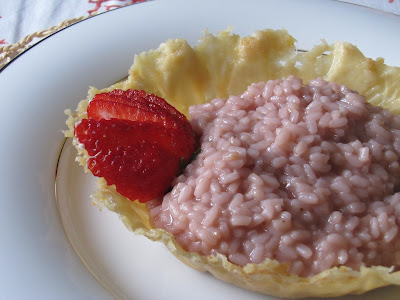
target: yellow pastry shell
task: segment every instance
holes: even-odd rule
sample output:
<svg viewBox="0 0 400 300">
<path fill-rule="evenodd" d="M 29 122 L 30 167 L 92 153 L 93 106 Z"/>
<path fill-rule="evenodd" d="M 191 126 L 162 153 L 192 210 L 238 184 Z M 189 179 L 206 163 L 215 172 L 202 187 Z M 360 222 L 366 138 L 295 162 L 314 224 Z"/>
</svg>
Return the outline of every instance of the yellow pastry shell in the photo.
<svg viewBox="0 0 400 300">
<path fill-rule="evenodd" d="M 92 98 L 94 94 L 118 88 L 123 89 L 141 89 L 161 96 L 183 113 L 187 114 L 188 106 L 209 101 L 215 98 L 226 98 L 230 95 L 240 94 L 252 83 L 285 77 L 292 75 L 302 78 L 305 83 L 317 77 L 343 84 L 365 96 L 368 102 L 385 107 L 396 113 L 400 113 L 400 68 L 385 65 L 383 59 L 373 60 L 365 57 L 355 46 L 348 43 L 338 42 L 330 45 L 323 41 L 308 52 L 296 51 L 295 39 L 284 30 L 264 30 L 258 31 L 247 37 L 240 37 L 227 30 L 214 35 L 206 32 L 196 46 L 192 47 L 184 39 L 170 39 L 160 45 L 158 49 L 142 53 L 134 57 L 134 62 L 129 71 L 129 79 L 102 90 L 90 89 L 88 99 Z M 295 298 L 312 297 L 330 297 L 351 294 L 358 294 L 386 285 L 400 285 L 400 272 L 384 267 L 362 267 L 358 272 L 346 267 L 333 268 L 309 278 L 301 277 L 288 273 L 288 266 L 267 258 L 262 264 L 249 264 L 244 267 L 231 264 L 224 255 L 206 256 L 184 251 L 176 242 L 172 235 L 164 230 L 151 228 L 147 208 L 137 201 L 133 202 L 118 194 L 113 186 L 108 186 L 101 177 L 98 181 L 98 188 L 93 197 L 95 203 L 117 213 L 128 229 L 155 241 L 162 241 L 174 255 L 186 264 L 201 271 L 208 271 L 218 278 L 249 290 L 281 297 Z M 78 151 L 78 160 L 82 166 L 86 166 L 87 152 L 81 149 L 73 135 L 74 124 L 86 116 L 87 100 L 82 100 L 75 113 L 67 110 L 69 130 L 65 132 L 66 136 L 72 137 Z"/>
</svg>

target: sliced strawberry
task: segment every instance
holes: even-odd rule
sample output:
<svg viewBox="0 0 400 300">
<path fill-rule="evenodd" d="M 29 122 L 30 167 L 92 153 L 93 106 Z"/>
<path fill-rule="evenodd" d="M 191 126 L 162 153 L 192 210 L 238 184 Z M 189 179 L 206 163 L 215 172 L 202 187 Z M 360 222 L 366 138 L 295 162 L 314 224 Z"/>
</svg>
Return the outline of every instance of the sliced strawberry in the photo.
<svg viewBox="0 0 400 300">
<path fill-rule="evenodd" d="M 165 123 L 164 125 L 168 127 L 175 126 L 181 127 L 190 133 L 193 132 L 190 124 L 187 120 L 185 116 L 164 100 L 164 99 L 153 94 L 148 94 L 144 91 L 132 90 L 130 89 L 125 91 L 117 89 L 107 93 L 96 94 L 90 103 L 88 109 L 88 117 L 94 119 L 107 118 L 121 118 L 129 120 L 133 120 L 144 121 L 149 120 L 154 121 L 153 117 L 149 116 L 151 113 L 157 115 L 159 120 Z M 119 103 L 135 107 L 138 111 L 134 112 L 135 109 L 130 109 L 129 112 L 123 113 L 128 108 L 124 107 L 120 107 L 117 112 L 114 106 L 110 111 L 110 105 L 106 105 L 103 103 L 95 103 L 98 101 L 107 101 Z"/>
<path fill-rule="evenodd" d="M 153 94 L 148 94 L 142 90 L 132 90 L 130 89 L 125 91 L 120 89 L 116 89 L 112 91 L 107 93 L 101 93 L 94 96 L 92 101 L 98 100 L 111 101 L 132 105 L 135 102 L 143 102 L 148 103 L 154 105 L 179 118 L 179 119 L 186 120 L 185 116 L 182 114 L 171 105 L 167 103 L 164 99 Z"/>
<path fill-rule="evenodd" d="M 185 116 L 180 113 L 163 99 L 152 94 L 148 95 L 144 91 L 130 90 L 115 90 L 111 92 L 96 95 L 89 104 L 87 110 L 88 119 L 83 119 L 75 125 L 75 135 L 80 143 L 83 144 L 89 155 L 87 166 L 95 176 L 104 177 L 109 185 L 115 184 L 117 192 L 132 200 L 138 199 L 143 202 L 162 196 L 168 189 L 172 181 L 180 170 L 183 158 L 187 164 L 196 148 L 196 141 L 194 132 Z"/>
<path fill-rule="evenodd" d="M 171 116 L 164 112 L 160 111 L 156 109 L 149 109 L 144 105 L 139 103 L 135 103 L 135 106 L 117 102 L 100 100 L 95 101 L 91 101 L 87 109 L 89 119 L 97 120 L 104 119 L 120 119 L 134 121 L 144 122 L 146 121 L 151 122 L 162 123 L 162 125 L 168 128 L 174 128 L 178 127 L 175 121 Z"/>
<path fill-rule="evenodd" d="M 120 89 L 116 89 L 109 92 L 105 93 L 96 94 L 93 98 L 93 100 L 97 100 L 112 101 L 128 104 L 139 99 L 144 99 L 147 95 L 146 91 L 140 90 L 132 90 L 130 89 L 125 91 Z"/>
<path fill-rule="evenodd" d="M 164 194 L 168 189 L 172 181 L 179 171 L 179 166 L 180 159 L 175 152 L 184 151 L 175 144 L 178 138 L 174 136 L 174 132 L 156 123 L 142 123 L 123 120 L 92 120 L 84 119 L 75 126 L 75 134 L 79 142 L 82 143 L 90 156 L 87 163 L 88 168 L 95 176 L 104 177 L 109 185 L 115 184 L 117 191 L 122 195 L 132 200 L 139 199 L 142 203 Z"/>
<path fill-rule="evenodd" d="M 133 146 L 119 146 L 105 151 L 101 151 L 94 157 L 88 158 L 88 167 L 96 177 L 104 177 L 109 185 L 115 184 L 117 192 L 133 201 L 137 199 L 141 202 L 145 202 L 161 196 L 165 194 L 169 188 L 173 179 L 176 175 L 179 169 L 179 164 L 174 155 L 157 145 L 146 143 Z"/>
<path fill-rule="evenodd" d="M 184 158 L 187 163 L 192 153 L 194 152 L 196 144 L 194 139 L 183 136 L 181 130 L 173 128 L 167 128 L 158 123 L 144 122 L 138 122 L 114 119 L 109 120 L 101 119 L 99 121 L 84 119 L 75 126 L 75 136 L 77 136 L 79 142 L 85 145 L 85 148 L 90 156 L 94 156 L 99 152 L 106 149 L 111 149 L 118 146 L 132 146 L 137 144 L 146 143 L 157 144 L 175 155 L 177 159 Z"/>
</svg>

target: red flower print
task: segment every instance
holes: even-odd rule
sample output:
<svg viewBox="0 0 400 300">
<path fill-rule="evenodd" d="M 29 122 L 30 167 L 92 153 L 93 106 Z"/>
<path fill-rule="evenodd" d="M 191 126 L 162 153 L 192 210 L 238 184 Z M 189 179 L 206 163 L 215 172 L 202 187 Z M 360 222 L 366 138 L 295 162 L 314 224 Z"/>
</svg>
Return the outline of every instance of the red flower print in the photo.
<svg viewBox="0 0 400 300">
<path fill-rule="evenodd" d="M 137 3 L 144 2 L 147 0 L 128 0 L 130 1 L 124 0 L 117 0 L 121 2 L 126 2 L 121 5 L 106 5 L 104 6 L 107 11 L 111 9 L 120 7 L 128 5 L 131 5 Z M 89 14 L 96 12 L 102 7 L 103 3 L 110 1 L 111 0 L 88 0 L 88 3 L 92 3 L 95 4 L 95 8 L 91 10 L 88 11 Z"/>
<path fill-rule="evenodd" d="M 6 39 L 1 39 L 0 41 L 0 45 L 4 45 L 8 43 L 4 40 Z M 3 17 L 1 16 L 0 16 L 1 19 Z"/>
</svg>

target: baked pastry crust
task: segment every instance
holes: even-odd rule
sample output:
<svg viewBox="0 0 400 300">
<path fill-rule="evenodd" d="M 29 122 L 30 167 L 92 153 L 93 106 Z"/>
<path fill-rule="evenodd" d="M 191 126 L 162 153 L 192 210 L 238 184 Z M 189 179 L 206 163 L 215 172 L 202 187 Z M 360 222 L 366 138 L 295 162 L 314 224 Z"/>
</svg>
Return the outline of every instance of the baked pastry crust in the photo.
<svg viewBox="0 0 400 300">
<path fill-rule="evenodd" d="M 400 68 L 385 65 L 382 57 L 374 60 L 364 56 L 357 47 L 349 43 L 337 42 L 331 45 L 324 41 L 307 52 L 296 51 L 295 39 L 284 30 L 268 30 L 255 31 L 251 36 L 241 37 L 226 30 L 215 35 L 205 32 L 198 44 L 192 47 L 183 39 L 168 40 L 156 49 L 136 55 L 130 69 L 128 79 L 102 90 L 90 88 L 88 98 L 80 102 L 76 112 L 66 111 L 69 116 L 67 123 L 69 129 L 64 133 L 68 137 L 72 137 L 78 152 L 77 161 L 86 168 L 87 153 L 79 144 L 73 134 L 74 124 L 85 118 L 88 101 L 94 94 L 115 89 L 140 89 L 159 95 L 186 115 L 189 106 L 209 101 L 215 98 L 226 98 L 230 95 L 240 94 L 250 83 L 285 77 L 292 75 L 302 78 L 305 83 L 314 78 L 323 77 L 325 80 L 343 84 L 365 96 L 368 102 L 388 109 L 395 113 L 400 113 Z M 162 229 L 152 229 L 146 207 L 137 201 L 131 201 L 117 193 L 114 186 L 108 186 L 102 177 L 97 182 L 98 189 L 93 195 L 93 202 L 117 213 L 127 228 L 133 232 L 145 236 L 151 240 L 163 242 L 174 255 L 186 264 L 200 271 L 207 271 L 222 280 L 249 290 L 281 297 L 295 298 L 312 297 L 330 297 L 351 294 L 360 294 L 373 289 L 391 284 L 400 285 L 400 271 L 381 266 L 371 267 L 362 267 L 358 272 L 347 267 L 333 268 L 311 277 L 301 277 L 288 273 L 288 264 L 282 264 L 274 260 L 267 259 L 261 264 L 249 264 L 244 267 L 231 264 L 224 255 L 206 256 L 184 251 L 177 243 L 172 234 Z"/>
</svg>

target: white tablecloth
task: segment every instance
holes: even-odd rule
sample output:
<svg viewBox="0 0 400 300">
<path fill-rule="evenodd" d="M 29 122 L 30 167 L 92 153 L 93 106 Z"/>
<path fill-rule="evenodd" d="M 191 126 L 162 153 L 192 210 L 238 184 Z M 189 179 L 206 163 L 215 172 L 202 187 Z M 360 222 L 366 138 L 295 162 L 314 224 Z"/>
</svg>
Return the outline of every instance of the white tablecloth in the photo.
<svg viewBox="0 0 400 300">
<path fill-rule="evenodd" d="M 16 43 L 25 37 L 39 31 L 45 30 L 53 26 L 57 26 L 63 21 L 89 15 L 89 14 L 102 12 L 119 7 L 145 1 L 146 0 L 0 0 L 0 46 Z"/>
<path fill-rule="evenodd" d="M 147 0 L 1 0 L 0 7 L 0 46 L 8 45 L 18 42 L 26 36 L 36 32 L 45 30 L 53 26 L 59 25 L 63 20 L 68 20 L 98 12 L 102 12 L 119 7 L 145 1 Z M 392 13 L 400 15 L 400 0 L 344 0 L 342 1 L 366 6 Z M 159 2 L 164 0 L 155 0 Z"/>
</svg>

